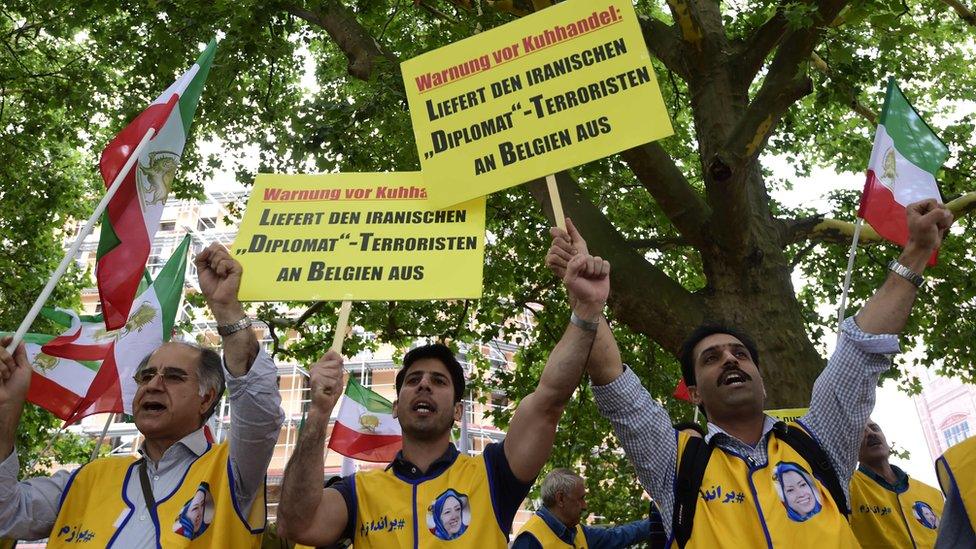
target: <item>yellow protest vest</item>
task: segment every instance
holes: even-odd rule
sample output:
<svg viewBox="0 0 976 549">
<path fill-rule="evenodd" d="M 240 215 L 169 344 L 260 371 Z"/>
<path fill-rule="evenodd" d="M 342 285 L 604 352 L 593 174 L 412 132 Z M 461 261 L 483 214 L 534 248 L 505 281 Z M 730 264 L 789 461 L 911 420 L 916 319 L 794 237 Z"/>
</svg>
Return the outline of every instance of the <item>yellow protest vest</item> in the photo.
<svg viewBox="0 0 976 549">
<path fill-rule="evenodd" d="M 971 524 L 976 530 L 976 479 L 976 437 L 971 437 L 950 448 L 936 461 L 936 471 L 942 490 L 948 496 L 951 485 L 958 491 Z"/>
<path fill-rule="evenodd" d="M 546 522 L 538 514 L 533 514 L 520 531 L 519 536 L 523 533 L 529 533 L 538 541 L 543 548 L 569 547 L 573 547 L 577 549 L 587 549 L 588 547 L 585 535 L 580 524 L 575 527 L 574 541 L 573 545 L 568 544 L 556 535 Z"/>
<path fill-rule="evenodd" d="M 488 474 L 483 456 L 458 455 L 454 463 L 438 475 L 412 480 L 397 477 L 392 468 L 356 473 L 354 477 L 356 505 L 353 546 L 357 549 L 456 547 L 507 548 L 507 537 L 498 523 L 491 500 Z"/>
<path fill-rule="evenodd" d="M 230 469 L 228 444 L 223 443 L 212 446 L 190 466 L 180 486 L 171 494 L 155 494 L 157 506 L 153 519 L 158 547 L 168 548 L 191 547 L 207 548 L 211 547 L 260 548 L 266 512 L 263 486 L 258 492 L 247 518 L 237 509 Z M 136 520 L 133 502 L 127 501 L 125 493 L 128 484 L 140 482 L 137 461 L 134 457 L 109 457 L 96 460 L 80 468 L 73 476 L 63 493 L 61 507 L 47 547 L 112 547 L 119 532 L 129 520 Z"/>
<path fill-rule="evenodd" d="M 746 548 L 769 547 L 784 548 L 857 548 L 858 544 L 847 521 L 825 487 L 810 472 L 812 467 L 791 447 L 773 434 L 767 439 L 768 463 L 762 466 L 755 466 L 742 457 L 716 447 L 712 453 L 705 471 L 698 497 L 691 536 L 686 547 L 691 548 L 739 547 Z M 678 432 L 678 464 L 690 437 Z"/>
<path fill-rule="evenodd" d="M 920 548 L 930 548 L 935 546 L 939 516 L 941 518 L 944 502 L 941 493 L 936 489 L 909 477 L 907 489 L 900 493 L 893 492 L 859 470 L 854 475 L 851 484 L 851 526 L 858 541 L 863 548 L 911 547 Z"/>
</svg>

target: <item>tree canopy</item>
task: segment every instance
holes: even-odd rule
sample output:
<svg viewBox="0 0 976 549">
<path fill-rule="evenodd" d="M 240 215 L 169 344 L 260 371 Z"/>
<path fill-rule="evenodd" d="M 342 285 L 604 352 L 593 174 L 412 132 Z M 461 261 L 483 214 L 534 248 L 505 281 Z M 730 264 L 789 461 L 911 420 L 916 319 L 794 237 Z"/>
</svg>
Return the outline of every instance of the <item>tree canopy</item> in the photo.
<svg viewBox="0 0 976 549">
<path fill-rule="evenodd" d="M 949 146 L 953 156 L 938 176 L 944 197 L 962 217 L 975 205 L 972 101 L 976 96 L 973 42 L 976 18 L 960 0 L 746 0 L 740 1 L 674 0 L 637 3 L 643 33 L 676 131 L 672 137 L 557 174 L 565 207 L 595 252 L 613 263 L 609 316 L 628 363 L 678 417 L 691 409 L 667 398 L 679 377 L 673 356 L 685 334 L 704 320 L 724 321 L 750 331 L 758 341 L 772 408 L 805 405 L 814 379 L 825 364 L 820 352 L 835 330 L 832 307 L 838 301 L 858 195 L 847 191 L 830 194 L 830 220 L 807 207 L 787 207 L 776 200 L 776 191 L 792 187 L 792 179 L 777 180 L 762 163 L 769 153 L 787 159 L 800 177 L 819 165 L 843 172 L 864 173 L 887 78 L 892 75 Z M 95 161 L 105 143 L 195 59 L 198 50 L 216 34 L 221 39 L 175 188 L 179 196 L 197 196 L 217 169 L 231 170 L 248 186 L 255 172 L 402 171 L 419 169 L 398 62 L 549 6 L 549 0 L 303 0 L 115 3 L 10 0 L 0 11 L 3 52 L 0 61 L 0 157 L 7 173 L 0 194 L 2 321 L 13 329 L 57 261 L 66 219 L 83 218 L 101 188 Z M 569 313 L 560 283 L 542 267 L 550 224 L 544 181 L 534 181 L 489 197 L 484 297 L 480 300 L 439 303 L 374 303 L 357 305 L 351 319 L 385 341 L 401 345 L 419 336 L 463 342 L 503 338 L 521 346 L 516 371 L 482 375 L 481 386 L 502 386 L 515 401 L 533 389 L 547 353 L 561 333 Z M 976 376 L 974 237 L 965 216 L 944 248 L 907 330 L 906 344 L 924 343 L 922 362 L 972 381 Z M 636 514 L 635 507 L 607 486 L 625 465 L 585 389 L 567 411 L 564 425 L 600 425 L 596 430 L 560 430 L 553 463 L 587 465 L 594 507 L 613 519 Z M 281 334 L 293 329 L 300 335 L 280 352 L 307 363 L 328 347 L 336 306 L 317 303 L 297 320 L 285 314 L 295 304 L 265 304 L 259 311 Z M 895 247 L 869 240 L 856 261 L 851 311 L 880 285 Z M 528 335 L 507 322 L 527 309 L 536 317 Z M 81 274 L 55 297 L 66 304 L 76 297 Z M 371 342 L 353 337 L 345 351 L 350 354 Z M 215 153 L 202 152 L 203 141 L 219 143 Z M 637 497 L 636 483 L 620 486 Z M 794 288 L 794 276 L 811 282 Z"/>
</svg>

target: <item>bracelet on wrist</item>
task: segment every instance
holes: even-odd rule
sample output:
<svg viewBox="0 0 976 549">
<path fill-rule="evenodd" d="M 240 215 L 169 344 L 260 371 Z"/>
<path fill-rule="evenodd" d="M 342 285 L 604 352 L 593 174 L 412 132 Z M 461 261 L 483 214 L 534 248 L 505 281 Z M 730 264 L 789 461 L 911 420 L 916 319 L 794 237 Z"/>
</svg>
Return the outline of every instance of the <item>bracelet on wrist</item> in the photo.
<svg viewBox="0 0 976 549">
<path fill-rule="evenodd" d="M 570 323 L 585 331 L 596 332 L 598 328 L 600 319 L 602 315 L 598 315 L 595 320 L 586 320 L 577 315 L 575 311 L 572 311 L 570 319 Z"/>
</svg>

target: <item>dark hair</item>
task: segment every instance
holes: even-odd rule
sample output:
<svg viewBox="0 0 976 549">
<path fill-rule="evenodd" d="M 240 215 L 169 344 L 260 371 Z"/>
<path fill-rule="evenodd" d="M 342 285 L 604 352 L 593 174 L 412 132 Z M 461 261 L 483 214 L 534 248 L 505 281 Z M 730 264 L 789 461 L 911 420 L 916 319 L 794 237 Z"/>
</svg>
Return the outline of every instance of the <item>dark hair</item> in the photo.
<svg viewBox="0 0 976 549">
<path fill-rule="evenodd" d="M 214 414 L 226 387 L 222 360 L 220 354 L 211 348 L 184 341 L 171 341 L 200 351 L 200 360 L 198 366 L 198 383 L 201 396 L 211 389 L 215 390 L 214 401 L 206 412 L 201 417 L 201 426 Z M 159 348 L 159 346 L 143 358 L 136 369 L 136 373 L 142 370 L 148 363 L 152 356 Z"/>
<path fill-rule="evenodd" d="M 688 429 L 693 430 L 700 434 L 703 439 L 706 435 L 706 432 L 699 424 L 692 421 L 685 421 L 674 424 L 673 428 L 677 431 L 682 431 Z"/>
<path fill-rule="evenodd" d="M 749 352 L 754 363 L 758 366 L 759 362 L 758 351 L 754 342 L 748 335 L 733 328 L 717 324 L 703 324 L 695 329 L 683 342 L 678 355 L 681 364 L 682 376 L 686 386 L 696 386 L 696 381 L 694 368 L 695 364 L 694 349 L 697 344 L 706 337 L 717 334 L 725 334 L 733 336 L 741 342 Z"/>
<path fill-rule="evenodd" d="M 413 348 L 404 356 L 402 369 L 396 374 L 395 387 L 398 397 L 406 375 L 412 364 L 421 359 L 435 359 L 440 361 L 449 372 L 452 380 L 454 392 L 454 402 L 458 404 L 461 400 L 466 389 L 463 368 L 449 348 L 442 344 L 431 344 Z"/>
</svg>

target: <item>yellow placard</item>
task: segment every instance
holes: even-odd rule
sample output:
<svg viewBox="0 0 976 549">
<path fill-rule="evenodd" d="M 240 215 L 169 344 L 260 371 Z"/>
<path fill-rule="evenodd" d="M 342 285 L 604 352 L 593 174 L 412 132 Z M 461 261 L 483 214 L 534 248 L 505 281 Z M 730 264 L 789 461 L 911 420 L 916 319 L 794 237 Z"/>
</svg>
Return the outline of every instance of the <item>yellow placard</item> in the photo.
<svg viewBox="0 0 976 549">
<path fill-rule="evenodd" d="M 401 64 L 422 171 L 435 207 L 444 207 L 597 159 L 673 134 L 673 132 L 631 0 L 568 0 L 513 22 L 419 56 Z"/>
<path fill-rule="evenodd" d="M 378 300 L 415 300 L 481 297 L 485 228 L 485 201 L 483 197 L 443 210 L 431 209 L 424 184 L 419 173 L 355 173 L 312 175 L 258 174 L 232 252 L 245 268 L 239 296 L 243 301 Z"/>
<path fill-rule="evenodd" d="M 808 408 L 792 408 L 790 409 L 782 409 L 766 410 L 765 413 L 774 418 L 787 423 L 797 420 L 808 412 Z"/>
</svg>

